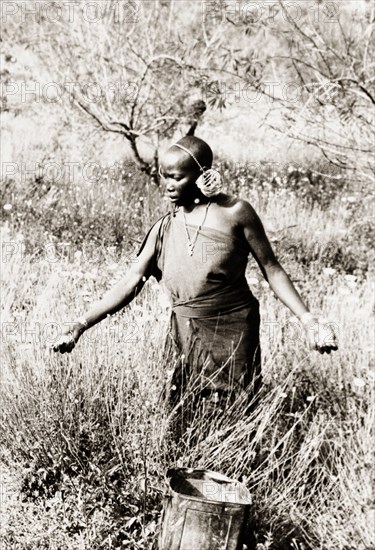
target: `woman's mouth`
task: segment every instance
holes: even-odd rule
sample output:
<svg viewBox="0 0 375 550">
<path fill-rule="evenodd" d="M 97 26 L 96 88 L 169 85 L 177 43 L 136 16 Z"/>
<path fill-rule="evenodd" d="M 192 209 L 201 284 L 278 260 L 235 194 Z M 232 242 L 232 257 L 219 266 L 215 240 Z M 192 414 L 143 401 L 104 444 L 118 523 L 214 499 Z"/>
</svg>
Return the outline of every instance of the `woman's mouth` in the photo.
<svg viewBox="0 0 375 550">
<path fill-rule="evenodd" d="M 173 191 L 168 191 L 167 190 L 166 195 L 171 201 L 174 201 L 178 199 L 178 194 L 177 194 Z"/>
</svg>

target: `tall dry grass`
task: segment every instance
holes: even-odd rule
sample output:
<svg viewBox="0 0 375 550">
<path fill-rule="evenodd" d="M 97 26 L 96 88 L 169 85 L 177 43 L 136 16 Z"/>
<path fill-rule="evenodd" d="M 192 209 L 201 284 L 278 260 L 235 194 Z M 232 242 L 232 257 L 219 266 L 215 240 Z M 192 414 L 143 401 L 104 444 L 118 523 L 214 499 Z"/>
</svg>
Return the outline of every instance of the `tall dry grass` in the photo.
<svg viewBox="0 0 375 550">
<path fill-rule="evenodd" d="M 338 200 L 325 210 L 308 204 L 290 191 L 270 189 L 262 192 L 248 190 L 248 195 L 261 213 L 275 246 L 310 307 L 338 324 L 340 348 L 337 353 L 324 357 L 308 351 L 302 332 L 286 310 L 271 294 L 251 262 L 249 266 L 248 278 L 261 304 L 264 388 L 258 408 L 247 414 L 240 400 L 212 417 L 211 411 L 198 410 L 184 439 L 177 447 L 169 432 L 174 412 L 168 409 L 163 389 L 169 379 L 174 365 L 165 361 L 163 346 L 169 313 L 164 294 L 157 283 L 151 280 L 130 307 L 84 335 L 71 355 L 59 357 L 48 350 L 62 323 L 78 315 L 125 271 L 133 256 L 118 247 L 113 255 L 104 243 L 101 254 L 76 242 L 69 254 L 48 256 L 41 240 L 36 254 L 28 244 L 22 251 L 21 243 L 31 238 L 33 229 L 23 224 L 23 238 L 9 225 L 3 228 L 2 381 L 2 454 L 4 463 L 16 470 L 21 500 L 9 511 L 2 529 L 6 548 L 155 548 L 166 467 L 177 465 L 210 468 L 245 480 L 255 498 L 250 529 L 258 549 L 370 549 L 373 545 L 371 485 L 373 446 L 373 373 L 370 367 L 373 343 L 373 284 L 368 274 L 367 234 L 361 233 L 354 246 L 350 239 L 358 222 L 353 215 L 353 202 Z M 139 210 L 138 227 L 148 224 L 157 208 L 150 198 Z M 105 208 L 107 192 L 96 189 L 95 200 L 86 199 L 85 207 Z M 114 192 L 112 209 L 126 218 L 116 194 L 126 192 L 122 189 Z"/>
</svg>

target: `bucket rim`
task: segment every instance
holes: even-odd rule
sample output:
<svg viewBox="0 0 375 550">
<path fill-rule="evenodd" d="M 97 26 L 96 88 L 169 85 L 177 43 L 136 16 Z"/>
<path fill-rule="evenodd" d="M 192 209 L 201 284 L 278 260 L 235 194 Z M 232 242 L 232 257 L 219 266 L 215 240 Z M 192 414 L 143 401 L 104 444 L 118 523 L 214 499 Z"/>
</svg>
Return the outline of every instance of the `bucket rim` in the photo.
<svg viewBox="0 0 375 550">
<path fill-rule="evenodd" d="M 239 509 L 250 508 L 253 503 L 252 496 L 247 487 L 241 482 L 223 474 L 210 470 L 202 468 L 190 468 L 183 467 L 179 468 L 170 468 L 167 470 L 165 476 L 167 482 L 172 478 L 172 472 L 192 472 L 203 473 L 219 477 L 224 481 L 228 481 L 244 488 L 248 494 L 249 502 L 238 503 L 214 500 L 209 498 L 205 498 L 203 499 L 199 497 L 182 493 L 175 491 L 168 482 L 168 490 L 169 494 L 175 495 L 181 498 L 188 500 L 213 504 L 221 507 L 229 507 L 233 509 Z"/>
</svg>

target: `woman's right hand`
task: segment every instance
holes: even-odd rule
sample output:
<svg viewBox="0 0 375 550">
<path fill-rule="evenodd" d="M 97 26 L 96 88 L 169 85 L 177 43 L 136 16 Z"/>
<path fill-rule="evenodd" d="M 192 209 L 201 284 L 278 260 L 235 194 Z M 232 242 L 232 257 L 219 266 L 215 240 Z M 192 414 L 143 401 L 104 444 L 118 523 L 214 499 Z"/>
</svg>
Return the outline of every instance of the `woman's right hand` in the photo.
<svg viewBox="0 0 375 550">
<path fill-rule="evenodd" d="M 79 339 L 83 332 L 81 323 L 71 323 L 69 328 L 65 329 L 55 342 L 51 345 L 51 349 L 55 352 L 66 353 L 70 353 L 74 348 Z"/>
</svg>

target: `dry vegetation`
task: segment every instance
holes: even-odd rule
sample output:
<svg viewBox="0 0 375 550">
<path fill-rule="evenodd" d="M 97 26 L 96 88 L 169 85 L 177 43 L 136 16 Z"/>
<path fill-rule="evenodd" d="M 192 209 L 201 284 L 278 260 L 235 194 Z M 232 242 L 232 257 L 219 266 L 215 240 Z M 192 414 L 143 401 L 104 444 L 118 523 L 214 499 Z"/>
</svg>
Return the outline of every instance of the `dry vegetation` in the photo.
<svg viewBox="0 0 375 550">
<path fill-rule="evenodd" d="M 164 362 L 162 345 L 169 316 L 165 298 L 157 283 L 151 280 L 134 304 L 115 318 L 103 323 L 100 332 L 87 333 L 71 356 L 58 357 L 47 350 L 60 324 L 80 312 L 124 272 L 135 251 L 126 241 L 115 246 L 118 220 L 124 224 L 131 210 L 122 208 L 127 195 L 135 197 L 135 185 L 145 186 L 133 206 L 139 217 L 139 232 L 160 207 L 159 191 L 140 180 L 129 179 L 120 186 L 93 184 L 91 194 L 75 188 L 55 205 L 55 210 L 74 212 L 76 199 L 89 219 L 107 207 L 106 230 L 100 241 L 95 224 L 80 227 L 82 241 L 78 241 L 73 219 L 63 225 L 62 240 L 52 239 L 48 217 L 43 218 L 14 200 L 3 230 L 3 326 L 4 344 L 2 397 L 3 459 L 16 473 L 16 484 L 7 490 L 21 489 L 18 500 L 13 499 L 2 528 L 6 548 L 152 548 L 156 537 L 165 469 L 172 464 L 207 467 L 236 477 L 244 474 L 254 498 L 253 525 L 248 528 L 255 533 L 259 548 L 371 549 L 371 479 L 373 412 L 373 371 L 369 370 L 372 347 L 372 308 L 373 286 L 368 266 L 370 238 L 366 233 L 367 205 L 356 200 L 355 195 L 343 190 L 323 209 L 295 192 L 285 176 L 275 185 L 237 172 L 238 191 L 254 203 L 264 219 L 276 249 L 312 309 L 339 323 L 340 351 L 329 357 L 307 352 L 302 334 L 292 326 L 286 310 L 270 293 L 251 262 L 248 277 L 261 302 L 265 389 L 258 410 L 247 417 L 241 404 L 220 413 L 208 436 L 200 439 L 201 426 L 208 420 L 198 414 L 190 437 L 176 449 L 169 437 L 170 414 L 161 395 L 172 366 Z M 35 243 L 32 236 L 38 233 L 38 220 L 49 236 Z M 35 210 L 44 208 L 42 200 L 37 200 Z"/>
<path fill-rule="evenodd" d="M 254 498 L 250 528 L 256 550 L 369 550 L 375 546 L 372 491 L 374 404 L 373 335 L 373 197 L 371 168 L 367 154 L 356 157 L 360 165 L 354 176 L 341 163 L 353 155 L 339 156 L 340 166 L 333 166 L 307 148 L 293 148 L 285 135 L 259 132 L 257 111 L 264 113 L 265 105 L 230 105 L 227 111 L 214 110 L 223 98 L 212 86 L 205 98 L 213 100 L 196 135 L 212 140 L 221 157 L 216 159 L 230 190 L 250 200 L 263 219 L 274 249 L 312 310 L 337 323 L 340 349 L 328 357 L 308 352 L 303 335 L 284 306 L 273 297 L 253 261 L 249 262 L 248 281 L 261 304 L 264 389 L 258 408 L 247 415 L 240 401 L 212 418 L 207 411 L 197 411 L 189 435 L 177 448 L 169 433 L 174 411 L 168 410 L 163 391 L 173 368 L 162 353 L 169 312 L 163 290 L 152 279 L 130 307 L 85 335 L 70 356 L 56 356 L 49 349 L 62 323 L 85 311 L 86 306 L 125 273 L 149 225 L 168 208 L 159 188 L 129 160 L 124 160 L 124 142 L 109 141 L 72 103 L 22 102 L 11 96 L 0 114 L 11 145 L 5 159 L 19 163 L 80 161 L 81 170 L 87 160 L 103 165 L 96 177 L 50 178 L 44 171 L 5 177 L 1 189 L 2 233 L 2 381 L 1 385 L 2 539 L 6 550 L 156 549 L 166 467 L 177 465 L 211 468 L 235 477 L 243 476 Z M 46 69 L 33 49 L 39 31 L 46 41 L 51 30 L 43 20 L 38 26 L 7 28 L 3 47 L 8 64 L 7 83 L 32 76 L 22 72 L 27 62 L 48 80 L 57 62 Z M 244 35 L 231 24 L 204 37 L 212 46 L 208 62 L 218 61 L 221 32 L 269 75 L 273 69 L 268 57 L 284 44 L 285 27 L 261 49 L 263 23 Z M 368 3 L 363 1 L 363 11 L 350 8 L 354 23 L 368 30 L 349 43 L 349 58 L 366 46 L 373 24 Z M 363 108 L 347 113 L 348 97 L 343 91 L 335 107 L 341 137 L 352 138 L 347 123 L 364 114 Z M 186 35 L 197 32 L 196 9 L 189 12 L 178 52 L 184 51 Z M 172 43 L 188 11 L 181 9 L 179 26 L 168 18 L 168 35 Z M 95 75 L 114 69 L 113 57 L 105 65 L 95 66 Z M 87 64 L 68 68 L 83 72 L 73 77 L 88 79 Z M 162 17 L 153 38 L 156 49 L 165 21 Z M 334 47 L 340 47 L 339 31 L 330 26 Z M 150 123 L 163 103 L 150 104 Z M 275 119 L 280 123 L 279 104 L 271 103 Z M 368 86 L 372 85 L 368 63 L 363 74 Z M 33 137 L 25 135 L 32 121 L 36 131 Z M 54 35 L 60 48 L 63 52 L 63 34 Z M 176 2 L 154 2 L 162 10 Z M 179 105 L 170 98 L 178 122 Z M 95 29 L 89 29 L 91 45 L 95 44 Z M 346 17 L 343 32 L 348 32 L 350 19 Z M 368 108 L 366 125 L 374 112 Z M 125 108 L 113 115 L 126 116 Z M 78 48 L 84 59 L 84 42 Z M 345 67 L 345 58 L 335 68 Z M 163 78 L 157 70 L 152 78 Z M 185 54 L 194 56 L 194 48 Z"/>
</svg>

